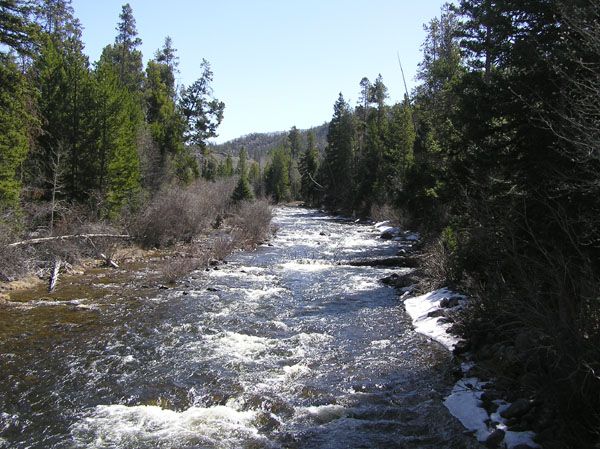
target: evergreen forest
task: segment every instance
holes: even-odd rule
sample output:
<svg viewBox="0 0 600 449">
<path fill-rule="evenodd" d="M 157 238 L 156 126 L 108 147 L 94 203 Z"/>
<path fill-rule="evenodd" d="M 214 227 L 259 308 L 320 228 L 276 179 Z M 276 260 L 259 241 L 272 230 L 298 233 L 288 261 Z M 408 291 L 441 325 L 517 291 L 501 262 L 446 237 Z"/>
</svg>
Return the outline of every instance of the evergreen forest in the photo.
<svg viewBox="0 0 600 449">
<path fill-rule="evenodd" d="M 169 36 L 144 67 L 134 13 L 128 3 L 115 16 L 115 39 L 106 45 L 98 61 L 91 62 L 83 50 L 81 28 L 69 0 L 0 0 L 0 224 L 5 244 L 26 237 L 55 235 L 73 215 L 133 231 L 150 204 L 171 192 L 195 191 L 200 197 L 214 191 L 206 186 L 228 181 L 227 197 L 233 205 L 266 197 L 273 203 L 297 202 L 349 216 L 392 219 L 405 228 L 419 230 L 424 237 L 420 267 L 430 287 L 450 286 L 474 298 L 456 326 L 472 350 L 493 361 L 503 386 L 544 403 L 557 427 L 533 429 L 546 435 L 548 448 L 597 446 L 600 442 L 600 47 L 600 3 L 594 0 L 462 0 L 443 6 L 440 15 L 426 24 L 417 88 L 392 105 L 384 79 L 376 72 L 356 81 L 357 104 L 350 104 L 342 93 L 332 92 L 332 117 L 325 126 L 264 136 L 253 135 L 217 146 L 210 143 L 226 113 L 225 104 L 216 97 L 212 88 L 213 75 L 209 61 L 198 61 L 199 78 L 189 86 L 177 85 L 178 58 L 174 43 Z M 514 348 L 506 355 L 492 353 L 496 341 Z M 149 246 L 168 243 L 160 238 L 148 241 Z"/>
</svg>

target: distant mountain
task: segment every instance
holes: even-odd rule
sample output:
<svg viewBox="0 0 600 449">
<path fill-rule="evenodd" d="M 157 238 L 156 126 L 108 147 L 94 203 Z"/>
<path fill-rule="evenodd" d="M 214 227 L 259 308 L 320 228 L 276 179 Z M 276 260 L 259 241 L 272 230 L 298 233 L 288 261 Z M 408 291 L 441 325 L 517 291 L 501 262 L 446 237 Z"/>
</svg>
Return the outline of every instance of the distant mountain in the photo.
<svg viewBox="0 0 600 449">
<path fill-rule="evenodd" d="M 287 131 L 265 133 L 253 133 L 219 144 L 210 144 L 209 146 L 213 153 L 225 155 L 228 154 L 237 157 L 242 147 L 245 147 L 250 158 L 257 161 L 263 161 L 268 155 L 271 150 L 286 143 L 289 130 Z M 306 148 L 308 133 L 312 131 L 315 135 L 315 141 L 317 147 L 321 153 L 326 146 L 327 140 L 328 122 L 324 124 L 304 130 L 299 130 L 302 140 L 303 149 Z"/>
</svg>

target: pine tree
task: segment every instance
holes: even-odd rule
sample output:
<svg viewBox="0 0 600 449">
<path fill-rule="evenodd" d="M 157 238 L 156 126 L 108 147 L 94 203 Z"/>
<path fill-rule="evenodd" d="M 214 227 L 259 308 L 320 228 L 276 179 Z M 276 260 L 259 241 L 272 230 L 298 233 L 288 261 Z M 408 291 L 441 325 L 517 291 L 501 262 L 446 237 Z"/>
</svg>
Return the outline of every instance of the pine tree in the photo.
<svg viewBox="0 0 600 449">
<path fill-rule="evenodd" d="M 291 156 L 285 147 L 275 148 L 271 154 L 271 159 L 270 164 L 265 170 L 265 186 L 267 195 L 271 195 L 275 202 L 280 202 L 289 201 L 291 198 L 289 172 L 289 168 L 291 164 Z"/>
<path fill-rule="evenodd" d="M 173 170 L 174 161 L 180 157 L 185 151 L 183 143 L 183 134 L 185 126 L 184 119 L 176 105 L 172 92 L 173 74 L 171 68 L 165 63 L 150 60 L 147 65 L 144 89 L 144 94 L 146 109 L 146 119 L 151 135 L 159 150 L 159 156 L 155 162 L 155 167 L 152 174 L 154 178 L 158 177 L 165 182 L 169 182 L 169 177 Z"/>
<path fill-rule="evenodd" d="M 301 143 L 301 136 L 299 130 L 294 125 L 290 130 L 287 137 L 291 153 L 292 159 L 297 159 L 300 154 L 302 144 Z"/>
<path fill-rule="evenodd" d="M 61 35 L 46 35 L 43 39 L 40 55 L 35 61 L 34 70 L 35 81 L 39 91 L 37 108 L 40 116 L 41 128 L 31 166 L 34 171 L 31 175 L 33 182 L 45 181 L 47 189 L 52 178 L 48 163 L 59 147 L 64 148 L 66 153 L 64 159 L 67 166 L 65 177 L 65 194 L 69 200 L 84 200 L 88 197 L 94 176 L 95 157 L 90 145 L 93 132 L 94 110 L 93 87 L 87 57 L 82 53 L 83 45 L 80 38 L 80 31 L 72 31 L 71 37 L 63 41 Z M 75 30 L 77 24 L 73 24 L 68 28 Z"/>
<path fill-rule="evenodd" d="M 32 46 L 36 39 L 36 34 L 37 30 L 35 25 L 30 19 L 30 15 L 33 9 L 32 4 L 25 0 L 0 0 L 0 44 L 12 49 L 20 55 L 28 55 L 33 53 Z M 0 53 L 4 53 L 4 49 L 0 48 Z"/>
<path fill-rule="evenodd" d="M 238 162 L 235 173 L 240 175 L 241 176 L 247 175 L 248 173 L 247 163 L 248 157 L 247 151 L 245 147 L 242 147 L 239 154 L 238 159 L 239 157 Z"/>
<path fill-rule="evenodd" d="M 26 96 L 26 83 L 13 58 L 7 55 L 0 54 L 0 197 L 0 214 L 9 209 L 18 209 L 21 186 L 19 170 L 26 157 L 29 148 L 27 122 L 28 115 L 25 108 Z"/>
<path fill-rule="evenodd" d="M 386 139 L 386 146 L 383 156 L 383 162 L 384 166 L 382 175 L 386 191 L 393 194 L 393 198 L 388 198 L 395 202 L 399 195 L 404 193 L 404 186 L 406 182 L 407 175 L 414 163 L 414 154 L 413 149 L 416 136 L 414 128 L 413 120 L 408 98 L 405 98 L 404 102 L 395 104 L 392 108 Z"/>
<path fill-rule="evenodd" d="M 230 177 L 234 175 L 233 161 L 231 155 L 227 153 L 223 167 L 223 176 L 228 177 Z"/>
<path fill-rule="evenodd" d="M 96 171 L 97 181 L 97 189 L 102 193 L 106 200 L 104 212 L 108 217 L 116 217 L 126 205 L 133 205 L 140 187 L 141 178 L 140 162 L 137 150 L 137 131 L 141 125 L 142 115 L 136 96 L 124 88 L 119 81 L 118 68 L 113 65 L 111 61 L 101 61 L 97 66 L 94 74 L 96 83 L 96 126 L 97 136 L 96 145 L 98 158 Z"/>
<path fill-rule="evenodd" d="M 334 105 L 334 113 L 329 126 L 324 158 L 320 172 L 320 178 L 325 189 L 325 201 L 331 207 L 337 207 L 349 211 L 353 208 L 355 188 L 354 179 L 354 135 L 355 131 L 351 109 L 340 92 L 338 99 Z"/>
<path fill-rule="evenodd" d="M 122 6 L 122 10 L 119 16 L 120 20 L 116 28 L 117 34 L 112 52 L 113 59 L 119 70 L 119 79 L 122 85 L 132 92 L 138 92 L 141 90 L 143 81 L 143 71 L 142 54 L 137 48 L 141 45 L 142 41 L 138 36 L 135 19 L 133 15 L 133 11 L 128 2 Z"/>
<path fill-rule="evenodd" d="M 232 200 L 235 202 L 246 201 L 254 199 L 254 194 L 248 178 L 248 175 L 245 170 L 240 174 L 238 182 L 234 191 L 232 195 Z"/>
<path fill-rule="evenodd" d="M 299 166 L 301 177 L 301 195 L 303 200 L 309 205 L 316 205 L 320 195 L 320 186 L 316 180 L 319 166 L 318 162 L 318 151 L 315 144 L 315 136 L 313 132 L 309 132 L 307 138 L 307 147 L 301 158 Z"/>
<path fill-rule="evenodd" d="M 163 80 L 169 89 L 172 98 L 175 99 L 176 95 L 175 78 L 175 74 L 178 73 L 179 58 L 176 53 L 177 51 L 173 46 L 173 42 L 171 36 L 166 36 L 164 42 L 163 47 L 155 52 L 155 60 L 159 63 L 165 64 L 168 69 L 169 70 L 164 72 L 169 76 Z"/>
<path fill-rule="evenodd" d="M 213 78 L 213 73 L 207 60 L 203 60 L 201 65 L 202 73 L 201 77 L 190 86 L 182 90 L 180 102 L 180 106 L 182 113 L 186 119 L 187 125 L 185 136 L 186 142 L 198 146 L 202 151 L 207 147 L 207 139 L 218 136 L 216 131 L 223 118 L 224 103 L 213 97 L 213 91 L 211 85 Z"/>
</svg>

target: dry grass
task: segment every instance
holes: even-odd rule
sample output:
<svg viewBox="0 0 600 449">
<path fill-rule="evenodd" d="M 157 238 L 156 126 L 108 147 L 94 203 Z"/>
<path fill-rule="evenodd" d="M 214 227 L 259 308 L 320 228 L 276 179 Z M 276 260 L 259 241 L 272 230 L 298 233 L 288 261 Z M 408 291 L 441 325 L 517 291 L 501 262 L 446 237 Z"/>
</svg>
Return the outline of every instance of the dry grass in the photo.
<svg viewBox="0 0 600 449">
<path fill-rule="evenodd" d="M 188 188 L 172 187 L 157 194 L 143 210 L 133 218 L 130 227 L 130 233 L 145 247 L 164 247 L 180 242 L 190 242 L 202 232 L 215 226 L 226 213 L 229 206 L 231 193 L 234 187 L 231 182 L 215 182 L 199 181 Z"/>
<path fill-rule="evenodd" d="M 258 200 L 253 202 L 244 202 L 240 203 L 230 219 L 228 221 L 232 228 L 232 234 L 235 241 L 239 243 L 241 247 L 252 247 L 266 240 L 270 234 L 270 224 L 272 217 L 272 208 L 266 200 Z"/>
</svg>

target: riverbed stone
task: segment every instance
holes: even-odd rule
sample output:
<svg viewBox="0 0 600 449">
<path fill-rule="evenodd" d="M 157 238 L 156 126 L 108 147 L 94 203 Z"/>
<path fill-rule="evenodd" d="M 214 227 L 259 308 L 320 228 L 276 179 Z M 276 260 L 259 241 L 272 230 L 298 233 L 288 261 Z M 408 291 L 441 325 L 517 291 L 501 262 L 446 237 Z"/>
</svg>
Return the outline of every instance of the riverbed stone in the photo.
<svg viewBox="0 0 600 449">
<path fill-rule="evenodd" d="M 408 274 L 402 275 L 396 274 L 398 273 L 394 273 L 389 276 L 382 278 L 381 282 L 387 285 L 397 288 L 402 288 L 407 287 L 413 284 L 414 282 L 412 275 Z"/>
<path fill-rule="evenodd" d="M 438 310 L 434 310 L 428 313 L 427 316 L 431 318 L 440 317 L 445 317 L 446 315 L 446 314 L 445 310 L 441 309 L 436 309 Z"/>
<path fill-rule="evenodd" d="M 495 429 L 487 438 L 484 443 L 486 447 L 491 448 L 497 448 L 504 439 L 505 435 L 505 432 L 501 429 Z"/>
<path fill-rule="evenodd" d="M 443 298 L 440 303 L 440 307 L 445 308 L 452 308 L 457 306 L 460 304 L 459 299 L 459 297 L 455 296 L 448 298 Z"/>
<path fill-rule="evenodd" d="M 385 240 L 389 240 L 394 238 L 395 236 L 395 234 L 390 230 L 386 230 L 381 233 L 380 238 Z"/>
<path fill-rule="evenodd" d="M 501 412 L 501 416 L 507 419 L 518 418 L 524 415 L 530 410 L 531 406 L 531 402 L 525 398 L 521 398 L 514 401 L 505 411 Z"/>
</svg>

